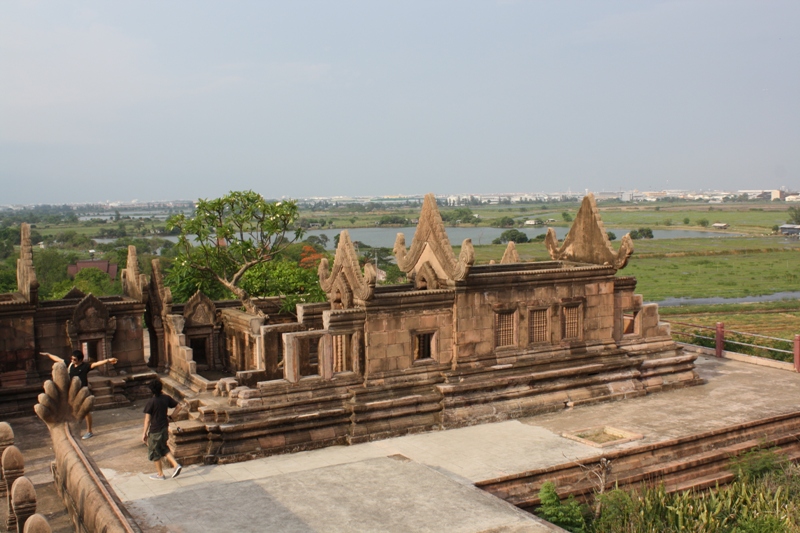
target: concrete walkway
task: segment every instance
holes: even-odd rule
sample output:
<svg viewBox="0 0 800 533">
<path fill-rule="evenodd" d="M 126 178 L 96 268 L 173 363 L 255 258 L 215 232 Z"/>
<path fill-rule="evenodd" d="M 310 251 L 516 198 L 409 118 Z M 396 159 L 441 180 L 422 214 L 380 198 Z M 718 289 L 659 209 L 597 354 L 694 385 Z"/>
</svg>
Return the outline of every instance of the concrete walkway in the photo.
<svg viewBox="0 0 800 533">
<path fill-rule="evenodd" d="M 604 424 L 643 435 L 643 439 L 611 448 L 630 447 L 800 410 L 800 374 L 728 360 L 700 357 L 696 363 L 706 385 L 617 402 L 593 405 L 530 418 L 278 456 L 236 464 L 186 467 L 179 478 L 156 482 L 148 477 L 154 471 L 141 441 L 143 401 L 131 407 L 95 413 L 96 436 L 84 443 L 125 504 L 145 531 L 166 532 L 221 531 L 279 531 L 284 532 L 339 531 L 440 531 L 473 532 L 496 531 L 553 531 L 536 519 L 472 486 L 475 482 L 601 454 L 600 449 L 563 438 L 560 433 Z M 26 421 L 19 432 L 15 420 L 11 421 L 25 454 L 35 450 L 41 458 L 44 449 L 34 430 L 37 421 Z M 26 433 L 40 442 L 27 442 Z M 37 478 L 41 483 L 47 476 L 44 472 Z"/>
</svg>

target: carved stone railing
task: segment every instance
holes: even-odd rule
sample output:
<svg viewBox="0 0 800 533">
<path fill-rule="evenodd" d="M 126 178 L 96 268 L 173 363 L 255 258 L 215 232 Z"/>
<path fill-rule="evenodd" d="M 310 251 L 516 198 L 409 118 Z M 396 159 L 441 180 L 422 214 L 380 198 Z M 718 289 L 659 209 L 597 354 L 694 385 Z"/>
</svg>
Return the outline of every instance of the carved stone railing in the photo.
<svg viewBox="0 0 800 533">
<path fill-rule="evenodd" d="M 69 424 L 78 421 L 93 409 L 94 398 L 86 387 L 81 387 L 80 379 L 75 378 L 70 381 L 66 366 L 62 363 L 57 363 L 53 365 L 52 379 L 44 383 L 44 393 L 39 395 L 39 402 L 35 407 L 36 414 L 47 424 L 50 431 L 55 459 L 52 465 L 55 486 L 68 511 L 77 531 L 118 533 L 138 533 L 142 531 L 125 508 L 99 468 L 75 438 Z"/>
<path fill-rule="evenodd" d="M 37 501 L 35 489 L 32 483 L 24 474 L 24 459 L 21 452 L 14 444 L 14 435 L 11 426 L 5 422 L 0 422 L 0 497 L 5 496 L 6 504 L 6 518 L 4 531 L 30 533 L 50 533 L 51 529 L 45 517 L 36 513 Z"/>
</svg>

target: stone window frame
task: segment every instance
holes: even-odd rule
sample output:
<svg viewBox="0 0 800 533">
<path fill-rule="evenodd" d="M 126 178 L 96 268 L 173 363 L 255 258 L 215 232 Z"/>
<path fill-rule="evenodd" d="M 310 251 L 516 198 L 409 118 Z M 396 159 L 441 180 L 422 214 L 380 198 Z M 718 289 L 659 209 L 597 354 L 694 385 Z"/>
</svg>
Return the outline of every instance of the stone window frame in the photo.
<svg viewBox="0 0 800 533">
<path fill-rule="evenodd" d="M 552 320 L 552 311 L 551 306 L 543 305 L 536 305 L 528 308 L 528 345 L 539 345 L 552 343 L 552 335 L 553 331 Z M 534 315 L 539 312 L 545 312 L 545 325 L 546 331 L 544 340 L 534 340 Z"/>
<path fill-rule="evenodd" d="M 411 331 L 411 336 L 413 355 L 413 365 L 422 365 L 434 363 L 437 363 L 439 358 L 439 329 L 421 329 Z M 430 357 L 419 358 L 419 350 L 421 337 L 429 336 L 430 334 L 429 342 L 429 346 Z"/>
<path fill-rule="evenodd" d="M 498 306 L 493 309 L 494 313 L 494 324 L 493 333 L 495 349 L 513 349 L 518 347 L 519 339 L 519 314 L 516 306 L 510 307 Z M 511 330 L 511 339 L 510 343 L 504 344 L 500 344 L 501 336 L 506 336 L 504 331 L 500 329 L 507 325 L 509 325 Z M 502 322 L 510 319 L 510 324 L 504 324 Z"/>
<path fill-rule="evenodd" d="M 584 340 L 584 326 L 585 298 L 571 298 L 562 300 L 560 304 L 561 338 L 562 341 L 571 342 L 578 342 Z M 568 313 L 577 308 L 577 313 L 575 317 L 577 322 L 575 326 L 578 335 L 572 336 L 567 336 L 568 317 Z"/>
</svg>

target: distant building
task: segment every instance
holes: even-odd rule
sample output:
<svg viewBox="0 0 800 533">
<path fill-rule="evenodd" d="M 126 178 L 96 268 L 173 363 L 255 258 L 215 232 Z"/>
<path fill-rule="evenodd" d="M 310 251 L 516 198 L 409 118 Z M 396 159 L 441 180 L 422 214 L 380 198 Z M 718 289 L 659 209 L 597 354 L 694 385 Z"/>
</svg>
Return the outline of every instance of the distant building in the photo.
<svg viewBox="0 0 800 533">
<path fill-rule="evenodd" d="M 800 235 L 800 225 L 784 224 L 779 227 L 779 232 L 784 235 Z"/>
<path fill-rule="evenodd" d="M 729 224 L 725 223 L 713 223 L 712 226 L 713 228 L 718 229 L 725 229 L 729 228 Z"/>
</svg>

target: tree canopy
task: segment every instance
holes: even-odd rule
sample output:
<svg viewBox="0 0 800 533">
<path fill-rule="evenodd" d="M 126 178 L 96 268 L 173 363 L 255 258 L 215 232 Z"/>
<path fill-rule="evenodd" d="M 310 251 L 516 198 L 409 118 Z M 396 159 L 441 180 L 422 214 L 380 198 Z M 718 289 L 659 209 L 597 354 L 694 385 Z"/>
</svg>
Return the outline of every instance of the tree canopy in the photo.
<svg viewBox="0 0 800 533">
<path fill-rule="evenodd" d="M 210 200 L 198 200 L 194 216 L 188 217 L 182 213 L 168 219 L 168 227 L 180 230 L 178 243 L 179 253 L 175 262 L 181 271 L 194 270 L 209 281 L 215 281 L 236 296 L 250 313 L 259 313 L 248 292 L 241 284 L 243 277 L 247 271 L 258 265 L 271 261 L 292 243 L 302 237 L 302 229 L 295 225 L 298 218 L 298 207 L 295 201 L 270 202 L 254 191 L 233 191 L 222 197 Z"/>
</svg>

